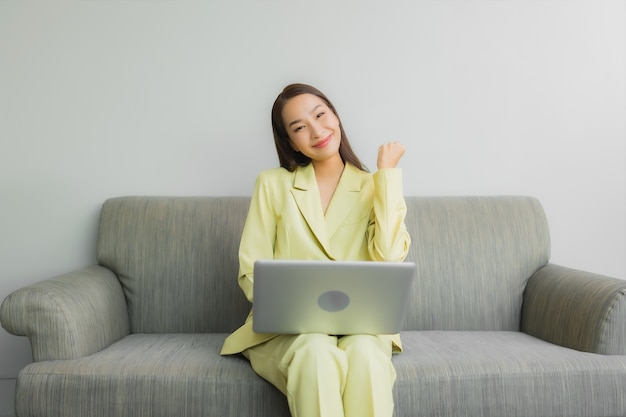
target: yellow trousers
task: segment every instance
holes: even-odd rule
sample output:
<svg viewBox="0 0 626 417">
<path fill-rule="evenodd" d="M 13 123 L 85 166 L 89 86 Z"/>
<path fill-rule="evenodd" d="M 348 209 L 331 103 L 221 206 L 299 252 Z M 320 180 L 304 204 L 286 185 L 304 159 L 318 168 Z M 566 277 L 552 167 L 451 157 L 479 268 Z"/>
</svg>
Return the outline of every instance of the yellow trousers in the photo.
<svg viewBox="0 0 626 417">
<path fill-rule="evenodd" d="M 243 352 L 250 362 L 255 372 L 275 386 L 286 395 L 292 417 L 393 417 L 393 399 L 392 390 L 396 375 L 391 359 L 392 343 L 388 336 L 354 335 L 340 337 L 321 334 L 303 334 L 301 335 L 281 335 L 262 344 L 250 348 Z"/>
</svg>

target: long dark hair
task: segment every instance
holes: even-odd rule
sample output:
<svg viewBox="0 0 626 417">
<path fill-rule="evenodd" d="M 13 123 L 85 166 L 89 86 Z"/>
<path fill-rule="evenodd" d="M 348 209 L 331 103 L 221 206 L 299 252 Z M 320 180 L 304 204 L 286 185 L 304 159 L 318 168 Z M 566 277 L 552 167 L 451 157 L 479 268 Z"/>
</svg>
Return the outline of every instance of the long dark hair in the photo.
<svg viewBox="0 0 626 417">
<path fill-rule="evenodd" d="M 291 145 L 289 136 L 284 124 L 282 116 L 282 111 L 286 103 L 291 99 L 302 94 L 311 94 L 316 96 L 323 100 L 326 105 L 332 110 L 337 117 L 339 121 L 341 136 L 339 151 L 341 157 L 345 164 L 347 162 L 364 171 L 368 171 L 355 154 L 351 147 L 338 114 L 334 106 L 326 96 L 319 90 L 309 85 L 303 84 L 290 84 L 283 89 L 276 99 L 273 106 L 271 116 L 272 125 L 274 140 L 280 164 L 280 166 L 292 172 L 299 166 L 307 166 L 312 160 L 300 152 L 295 151 Z"/>
</svg>

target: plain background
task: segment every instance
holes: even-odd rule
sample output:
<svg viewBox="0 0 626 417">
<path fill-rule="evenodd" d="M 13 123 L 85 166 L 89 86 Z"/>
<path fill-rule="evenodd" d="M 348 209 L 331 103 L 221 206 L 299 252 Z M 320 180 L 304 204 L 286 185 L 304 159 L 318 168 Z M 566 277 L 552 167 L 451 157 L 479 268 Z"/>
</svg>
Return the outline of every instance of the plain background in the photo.
<svg viewBox="0 0 626 417">
<path fill-rule="evenodd" d="M 552 262 L 626 279 L 626 3 L 622 0 L 561 0 L 303 1 L 299 0 L 113 1 L 0 1 L 0 299 L 19 287 L 94 263 L 95 239 L 99 209 L 105 198 L 123 195 L 250 195 L 257 172 L 277 165 L 269 118 L 272 102 L 284 85 L 293 82 L 309 82 L 324 91 L 336 105 L 356 153 L 374 170 L 376 150 L 380 143 L 396 139 L 406 144 L 407 152 L 402 161 L 406 195 L 533 195 L 543 203 L 552 231 Z M 11 415 L 14 377 L 31 359 L 27 341 L 0 330 L 0 415 Z"/>
</svg>

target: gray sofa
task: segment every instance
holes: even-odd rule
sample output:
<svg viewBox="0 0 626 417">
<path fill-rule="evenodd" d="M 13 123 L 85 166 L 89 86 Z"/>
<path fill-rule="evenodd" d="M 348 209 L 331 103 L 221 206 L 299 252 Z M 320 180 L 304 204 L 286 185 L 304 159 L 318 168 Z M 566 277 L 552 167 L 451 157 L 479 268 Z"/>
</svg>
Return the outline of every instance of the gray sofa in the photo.
<svg viewBox="0 0 626 417">
<path fill-rule="evenodd" d="M 288 417 L 287 401 L 275 388 L 254 374 L 246 360 L 239 356 L 221 357 L 219 351 L 225 336 L 243 322 L 250 307 L 237 285 L 237 249 L 250 198 L 246 197 L 124 197 L 107 200 L 102 207 L 97 246 L 98 264 L 17 290 L 5 299 L 0 310 L 1 325 L 11 333 L 29 337 L 35 361 L 19 372 L 16 390 L 17 417 L 166 417 Z M 407 197 L 407 225 L 413 240 L 408 259 L 417 263 L 417 274 L 403 336 L 404 352 L 393 357 L 398 376 L 394 389 L 396 417 L 437 416 L 550 416 L 626 416 L 626 281 L 549 264 L 550 243 L 547 222 L 539 201 L 529 197 L 496 197 Z"/>
</svg>

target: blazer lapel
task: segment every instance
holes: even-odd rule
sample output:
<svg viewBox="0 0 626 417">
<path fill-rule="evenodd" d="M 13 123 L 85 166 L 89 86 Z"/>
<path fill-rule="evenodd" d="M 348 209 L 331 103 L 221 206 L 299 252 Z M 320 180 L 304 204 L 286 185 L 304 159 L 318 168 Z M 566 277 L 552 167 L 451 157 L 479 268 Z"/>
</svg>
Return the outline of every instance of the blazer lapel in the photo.
<svg viewBox="0 0 626 417">
<path fill-rule="evenodd" d="M 312 164 L 310 164 L 305 167 L 298 167 L 295 173 L 294 182 L 291 192 L 299 209 L 301 214 L 307 223 L 310 229 L 321 245 L 329 255 L 329 236 L 327 232 L 326 222 L 322 210 L 320 197 L 314 171 Z"/>
<path fill-rule="evenodd" d="M 299 210 L 313 234 L 324 249 L 329 258 L 333 259 L 330 244 L 330 239 L 340 226 L 346 217 L 360 201 L 361 195 L 362 171 L 351 165 L 347 164 L 328 208 L 325 217 L 322 211 L 320 197 L 313 167 L 310 163 L 308 166 L 296 169 L 293 187 L 291 191 Z"/>
<path fill-rule="evenodd" d="M 344 171 L 327 210 L 325 218 L 326 227 L 328 236 L 332 237 L 347 216 L 353 209 L 356 204 L 360 201 L 361 195 L 361 179 L 362 171 L 350 164 L 346 164 Z"/>
</svg>

